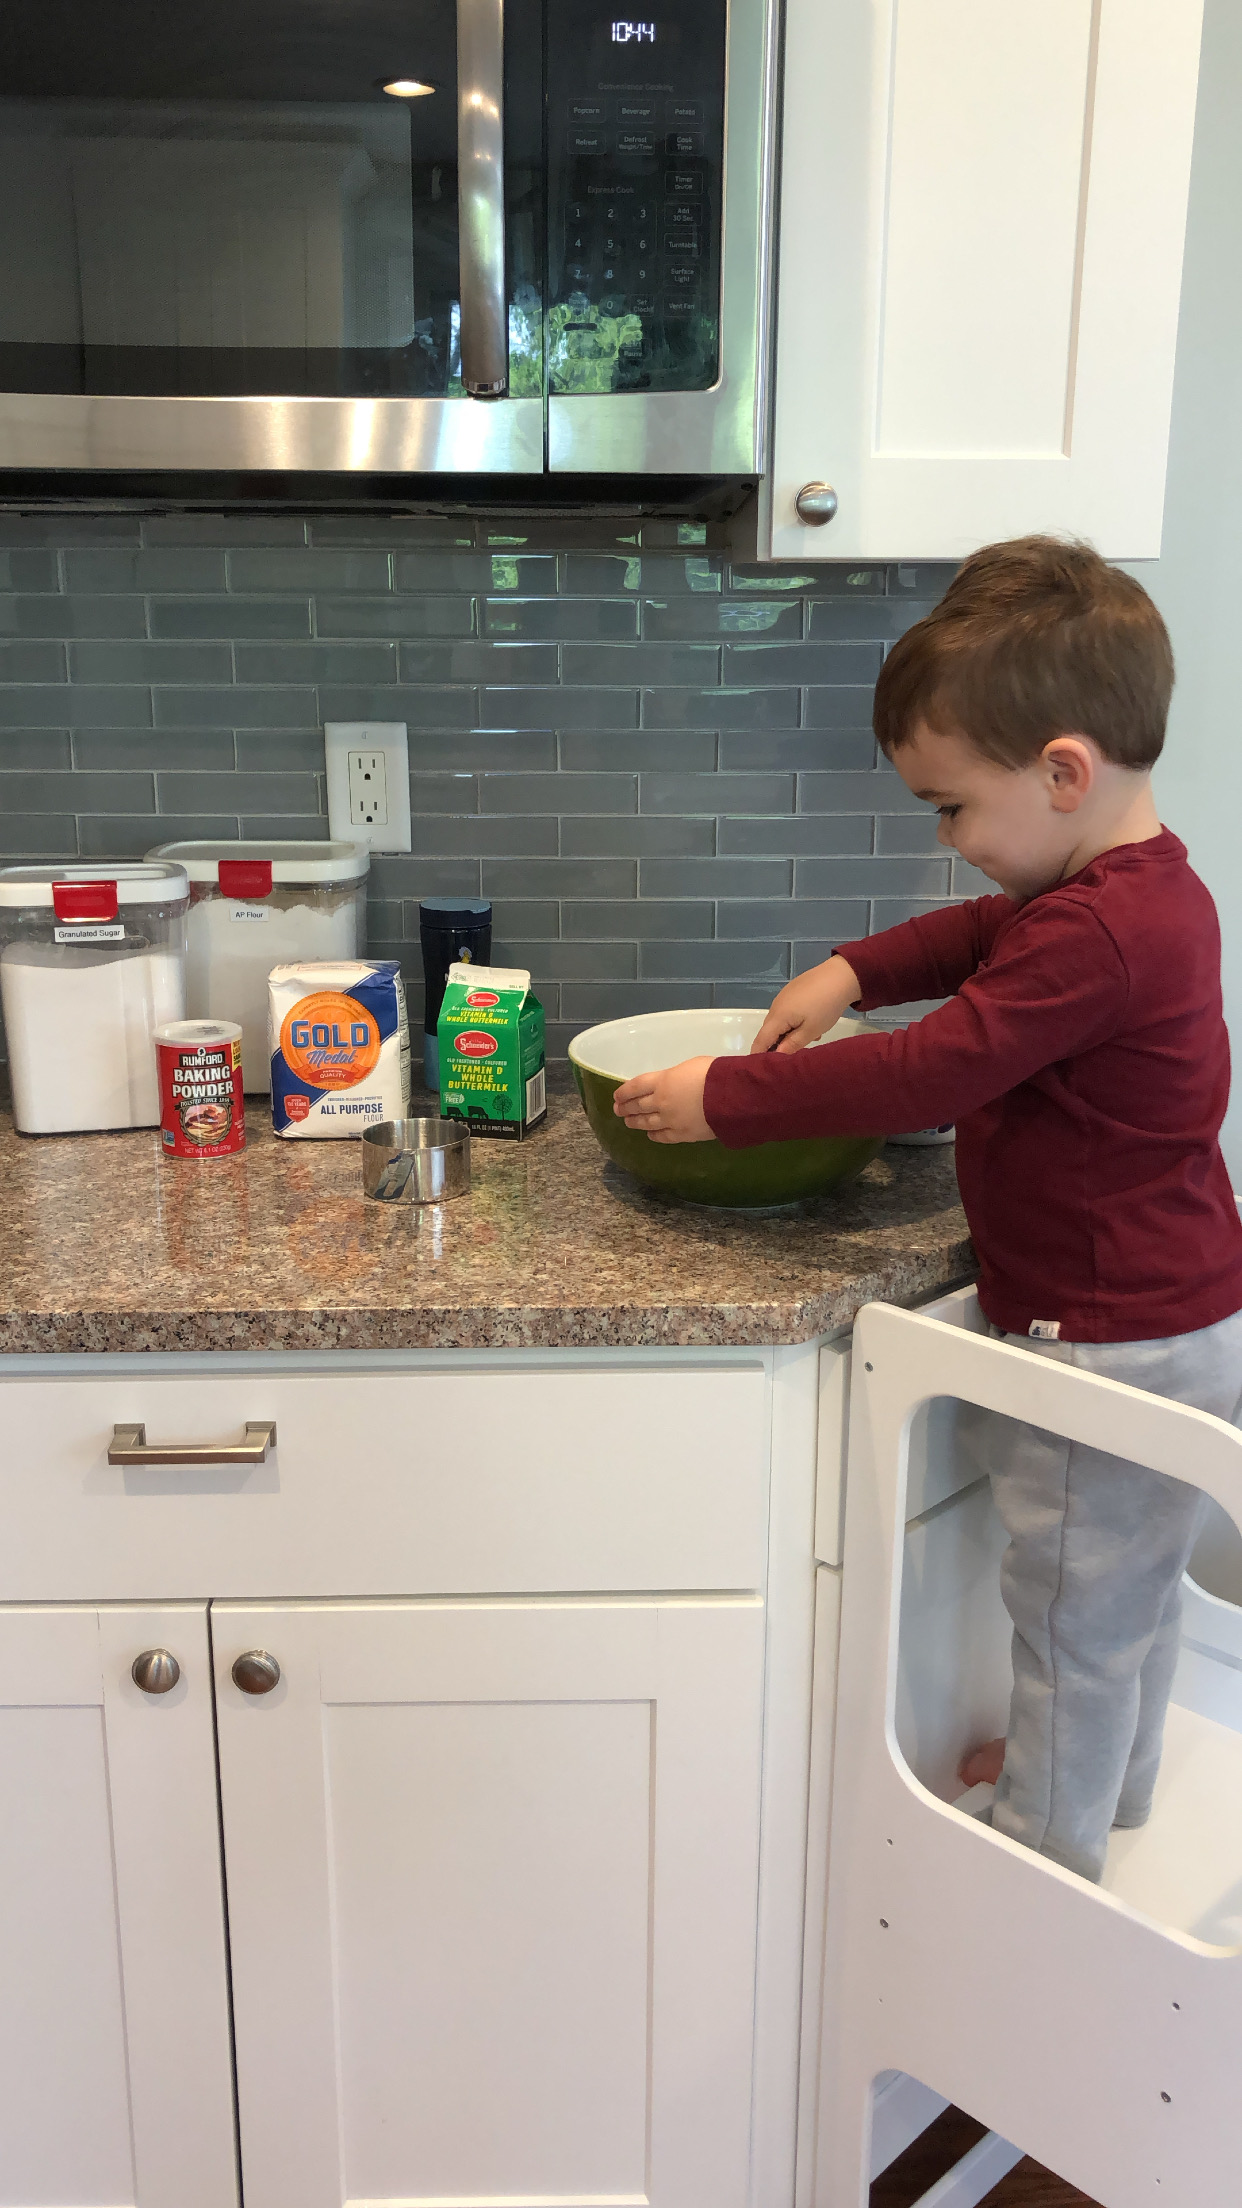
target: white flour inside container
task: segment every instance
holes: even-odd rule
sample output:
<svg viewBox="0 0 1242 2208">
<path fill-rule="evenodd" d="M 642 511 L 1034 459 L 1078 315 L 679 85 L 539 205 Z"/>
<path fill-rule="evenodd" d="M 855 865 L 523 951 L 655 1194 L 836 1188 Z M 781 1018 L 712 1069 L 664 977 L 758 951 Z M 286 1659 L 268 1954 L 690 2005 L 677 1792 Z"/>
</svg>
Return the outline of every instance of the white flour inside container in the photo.
<svg viewBox="0 0 1242 2208">
<path fill-rule="evenodd" d="M 270 1059 L 268 1038 L 269 974 L 274 966 L 303 961 L 355 960 L 358 956 L 360 900 L 356 883 L 344 890 L 276 885 L 262 900 L 238 899 L 194 888 L 187 924 L 187 1000 L 189 1017 L 233 1020 L 242 1026 L 243 1086 L 248 1093 L 270 1091 Z"/>
</svg>

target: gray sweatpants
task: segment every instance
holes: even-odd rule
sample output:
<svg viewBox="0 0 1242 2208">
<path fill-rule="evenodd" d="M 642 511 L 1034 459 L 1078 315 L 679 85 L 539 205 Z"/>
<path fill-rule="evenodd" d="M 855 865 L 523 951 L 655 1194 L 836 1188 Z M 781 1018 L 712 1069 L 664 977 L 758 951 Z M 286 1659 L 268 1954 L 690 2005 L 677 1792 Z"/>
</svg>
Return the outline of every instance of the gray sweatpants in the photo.
<svg viewBox="0 0 1242 2208">
<path fill-rule="evenodd" d="M 1203 1497 L 1196 1487 L 1012 1419 L 982 1413 L 971 1431 L 1010 1542 L 1002 1563 L 1002 1594 L 1013 1623 L 1013 1691 L 1004 1765 L 991 1818 L 993 1827 L 1092 1881 L 1101 1876 L 1110 1827 L 1142 1825 L 1150 1811 L 1180 1635 L 1181 1581 L 1198 1528 Z M 1031 1352 L 1183 1402 L 1242 1425 L 1242 1318 L 1242 1311 L 1208 1329 L 1163 1339 L 1100 1345 L 993 1335 Z"/>
</svg>

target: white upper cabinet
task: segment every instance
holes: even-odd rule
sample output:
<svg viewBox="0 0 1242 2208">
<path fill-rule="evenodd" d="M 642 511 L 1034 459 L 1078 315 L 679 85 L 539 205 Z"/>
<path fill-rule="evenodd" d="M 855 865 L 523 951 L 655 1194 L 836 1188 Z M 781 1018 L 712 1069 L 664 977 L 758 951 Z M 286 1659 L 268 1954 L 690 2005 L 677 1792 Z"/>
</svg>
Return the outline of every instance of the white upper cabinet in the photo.
<svg viewBox="0 0 1242 2208">
<path fill-rule="evenodd" d="M 785 59 L 784 136 L 770 553 L 780 559 L 958 558 L 982 542 L 1035 530 L 1082 533 L 1114 559 L 1158 555 L 1200 40 L 1202 0 L 789 0 Z M 839 510 L 826 526 L 808 526 L 795 507 L 802 487 L 820 481 L 835 489 Z"/>
</svg>

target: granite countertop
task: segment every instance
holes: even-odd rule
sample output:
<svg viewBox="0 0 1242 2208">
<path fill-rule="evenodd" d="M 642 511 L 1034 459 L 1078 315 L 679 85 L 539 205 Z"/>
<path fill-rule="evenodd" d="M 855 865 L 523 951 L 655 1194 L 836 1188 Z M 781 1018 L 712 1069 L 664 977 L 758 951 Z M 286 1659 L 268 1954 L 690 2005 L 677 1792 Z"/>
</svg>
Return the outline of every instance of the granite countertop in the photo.
<svg viewBox="0 0 1242 2208">
<path fill-rule="evenodd" d="M 213 1163 L 165 1160 L 156 1132 L 24 1138 L 0 1115 L 0 1353 L 782 1344 L 844 1329 L 871 1298 L 911 1304 L 971 1275 L 974 1260 L 957 1194 L 952 1148 L 888 1149 L 852 1187 L 784 1212 L 755 1215 L 697 1208 L 647 1192 L 601 1154 L 573 1093 L 550 1095 L 548 1122 L 523 1143 L 474 1141 L 472 1193 L 442 1206 L 384 1206 L 362 1198 L 357 1143 L 277 1140 L 260 1099 L 249 1100 L 247 1150 Z"/>
</svg>

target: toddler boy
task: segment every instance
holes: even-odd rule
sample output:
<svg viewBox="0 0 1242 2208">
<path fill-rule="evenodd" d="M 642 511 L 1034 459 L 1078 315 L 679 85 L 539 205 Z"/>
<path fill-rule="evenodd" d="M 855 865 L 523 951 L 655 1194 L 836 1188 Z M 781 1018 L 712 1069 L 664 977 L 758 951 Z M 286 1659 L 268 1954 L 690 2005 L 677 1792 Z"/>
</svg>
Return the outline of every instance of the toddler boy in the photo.
<svg viewBox="0 0 1242 2208">
<path fill-rule="evenodd" d="M 1163 742 L 1174 667 L 1165 625 L 1142 587 L 1084 546 L 1035 537 L 985 548 L 965 563 L 939 606 L 891 650 L 876 687 L 874 731 L 904 783 L 939 812 L 938 840 L 997 882 L 1001 894 L 935 910 L 841 949 L 778 993 L 747 1058 L 698 1059 L 624 1083 L 614 1108 L 657 1141 L 722 1140 L 726 1145 L 956 1122 L 959 1184 L 978 1259 L 980 1304 L 995 1336 L 1238 1422 L 1242 1419 L 1242 1224 L 1217 1142 L 1230 1088 L 1216 912 L 1180 841 L 1159 823 L 1149 779 Z M 1001 1586 L 1014 1626 L 1014 1691 L 992 1819 L 995 1828 L 1088 1878 L 1099 1879 L 1111 1825 L 1138 1826 L 1149 1814 L 1180 1630 L 1180 1583 L 1201 1515 L 1196 1488 L 1008 1419 L 987 1424 L 984 1456 L 1008 1540 Z M 843 1039 L 827 1050 L 805 1050 L 845 1012 L 938 997 L 949 1001 L 905 1031 Z M 999 1742 L 963 1765 L 966 1780 L 997 1775 Z"/>
</svg>

